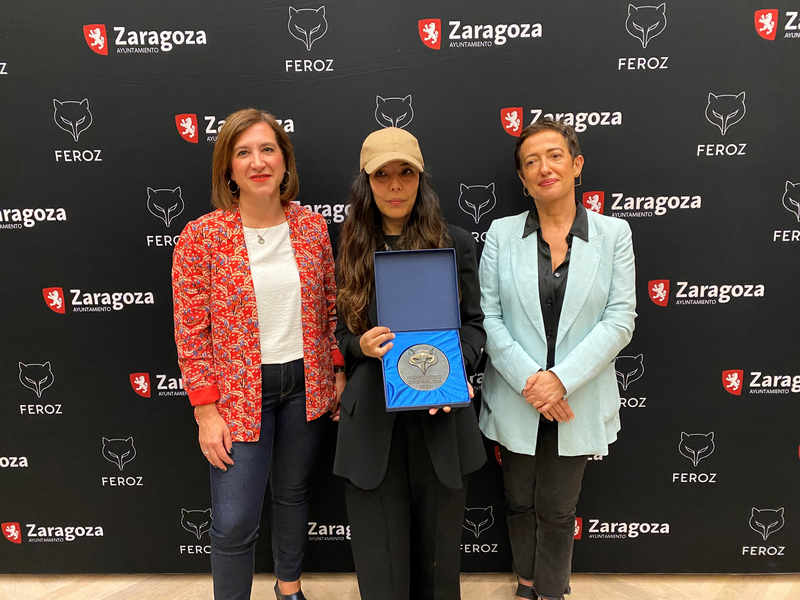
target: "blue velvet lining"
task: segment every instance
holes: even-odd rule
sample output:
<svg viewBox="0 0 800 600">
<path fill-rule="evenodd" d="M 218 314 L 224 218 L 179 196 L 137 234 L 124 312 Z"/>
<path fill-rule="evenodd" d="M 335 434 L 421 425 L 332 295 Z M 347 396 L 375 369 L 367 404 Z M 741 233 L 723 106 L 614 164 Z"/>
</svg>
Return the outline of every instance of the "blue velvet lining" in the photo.
<svg viewBox="0 0 800 600">
<path fill-rule="evenodd" d="M 395 332 L 392 349 L 382 359 L 385 387 L 387 411 L 411 410 L 435 407 L 468 405 L 470 401 L 459 335 L 457 330 L 442 330 L 438 331 L 417 331 Z M 445 353 L 449 362 L 450 370 L 447 380 L 435 390 L 419 391 L 409 387 L 402 381 L 397 369 L 397 364 L 403 352 L 410 347 L 418 344 L 432 345 Z"/>
</svg>

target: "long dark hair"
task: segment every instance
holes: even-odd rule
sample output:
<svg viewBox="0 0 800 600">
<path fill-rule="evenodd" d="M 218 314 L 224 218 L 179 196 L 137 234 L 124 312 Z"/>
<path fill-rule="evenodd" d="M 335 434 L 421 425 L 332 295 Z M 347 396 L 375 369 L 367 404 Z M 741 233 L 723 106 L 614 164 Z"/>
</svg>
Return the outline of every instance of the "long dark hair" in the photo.
<svg viewBox="0 0 800 600">
<path fill-rule="evenodd" d="M 385 237 L 382 227 L 381 214 L 375 203 L 368 175 L 363 169 L 351 184 L 349 201 L 350 209 L 341 231 L 339 245 L 339 269 L 337 307 L 339 318 L 343 318 L 352 332 L 356 334 L 364 334 L 369 328 L 368 306 L 374 290 L 374 252 L 382 248 Z M 440 205 L 438 196 L 431 186 L 429 175 L 420 171 L 417 195 L 414 205 L 396 246 L 398 250 L 430 249 L 452 247 Z"/>
</svg>

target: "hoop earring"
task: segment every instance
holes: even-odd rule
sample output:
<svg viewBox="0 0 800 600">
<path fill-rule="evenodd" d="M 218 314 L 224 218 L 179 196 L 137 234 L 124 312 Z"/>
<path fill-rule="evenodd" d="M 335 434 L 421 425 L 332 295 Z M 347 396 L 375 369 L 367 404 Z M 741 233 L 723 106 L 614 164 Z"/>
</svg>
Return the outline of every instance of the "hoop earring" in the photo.
<svg viewBox="0 0 800 600">
<path fill-rule="evenodd" d="M 286 187 L 291 179 L 291 173 L 287 170 L 285 172 L 281 182 L 280 187 Z M 289 178 L 289 180 L 287 180 L 287 175 Z"/>
<path fill-rule="evenodd" d="M 575 183 L 575 187 L 579 187 L 582 183 L 582 173 L 579 173 L 577 177 L 578 180 L 576 184 Z"/>
<path fill-rule="evenodd" d="M 238 185 L 233 180 L 229 178 L 228 183 L 227 181 L 227 186 L 231 194 L 235 195 L 239 193 L 240 189 Z M 232 184 L 236 187 L 235 191 L 232 187 Z"/>
<path fill-rule="evenodd" d="M 530 195 L 528 191 L 526 186 L 523 186 L 523 195 L 527 197 L 531 196 Z"/>
</svg>

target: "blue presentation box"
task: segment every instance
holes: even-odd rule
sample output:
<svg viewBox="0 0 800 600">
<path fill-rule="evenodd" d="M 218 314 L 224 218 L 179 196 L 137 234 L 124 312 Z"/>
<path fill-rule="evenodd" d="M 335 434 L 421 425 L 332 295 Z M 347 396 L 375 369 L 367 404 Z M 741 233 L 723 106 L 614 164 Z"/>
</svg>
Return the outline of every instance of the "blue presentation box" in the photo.
<svg viewBox="0 0 800 600">
<path fill-rule="evenodd" d="M 383 356 L 382 363 L 387 411 L 415 410 L 447 406 L 464 406 L 470 403 L 466 374 L 458 330 L 461 324 L 456 260 L 454 248 L 443 249 L 377 252 L 374 257 L 378 324 L 387 327 L 395 334 L 392 348 Z"/>
</svg>

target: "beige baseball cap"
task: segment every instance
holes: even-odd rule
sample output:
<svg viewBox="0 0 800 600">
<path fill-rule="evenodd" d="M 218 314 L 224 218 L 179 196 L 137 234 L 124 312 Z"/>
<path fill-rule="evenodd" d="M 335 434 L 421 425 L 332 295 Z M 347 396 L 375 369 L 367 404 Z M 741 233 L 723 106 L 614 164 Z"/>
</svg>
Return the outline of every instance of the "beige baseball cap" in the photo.
<svg viewBox="0 0 800 600">
<path fill-rule="evenodd" d="M 424 163 L 417 139 L 411 134 L 403 129 L 393 127 L 389 127 L 371 133 L 363 142 L 360 157 L 360 168 L 368 174 L 372 174 L 378 169 L 388 163 L 397 160 L 409 163 L 424 172 Z"/>
</svg>

